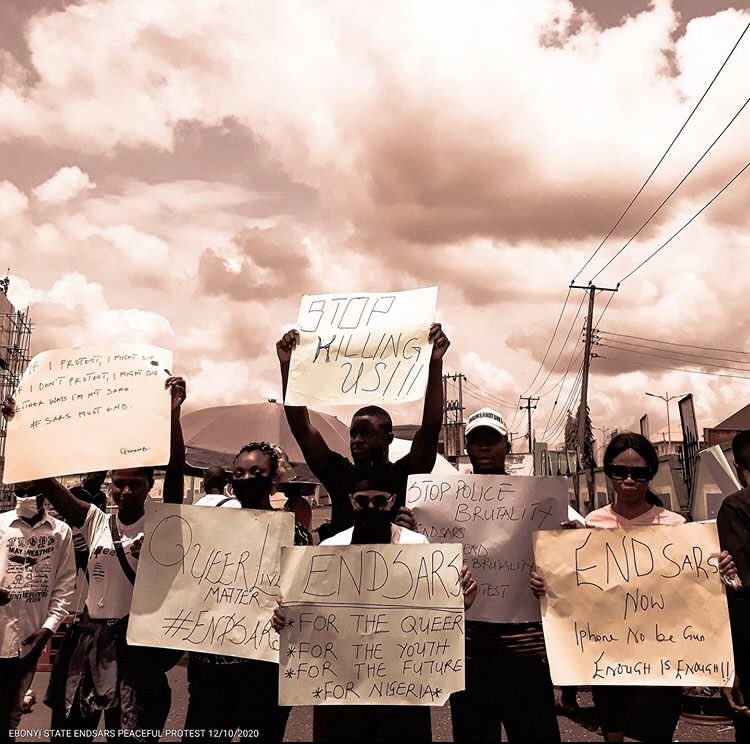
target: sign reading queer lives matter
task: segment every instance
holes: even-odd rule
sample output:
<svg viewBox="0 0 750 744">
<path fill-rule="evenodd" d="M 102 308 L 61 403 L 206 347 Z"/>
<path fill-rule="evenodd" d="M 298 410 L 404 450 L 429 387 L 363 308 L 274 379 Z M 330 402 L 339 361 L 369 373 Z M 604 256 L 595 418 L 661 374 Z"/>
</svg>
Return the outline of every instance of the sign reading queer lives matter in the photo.
<svg viewBox="0 0 750 744">
<path fill-rule="evenodd" d="M 419 400 L 425 395 L 432 346 L 428 341 L 429 328 L 434 319 L 437 299 L 437 286 L 402 292 L 316 295 L 307 295 L 302 298 L 298 319 L 299 343 L 292 354 L 285 403 L 289 405 L 304 405 L 400 402 Z"/>
<path fill-rule="evenodd" d="M 293 544 L 293 514 L 267 510 L 229 509 L 147 503 L 145 537 L 140 556 L 127 635 L 128 642 L 133 644 L 211 653 L 278 662 L 279 640 L 270 622 L 279 592 L 279 546 Z"/>
<path fill-rule="evenodd" d="M 18 413 L 8 424 L 4 478 L 5 483 L 97 470 L 165 464 L 169 459 L 170 425 L 170 397 L 163 387 L 173 360 L 171 352 L 157 347 L 138 344 L 123 344 L 114 346 L 49 350 L 36 355 L 30 363 L 15 394 Z"/>
<path fill-rule="evenodd" d="M 464 689 L 464 614 L 460 575 L 462 561 L 460 545 L 369 545 L 282 549 L 281 568 L 286 626 L 281 632 L 279 701 L 281 705 L 366 705 L 370 704 L 443 705 L 451 692 Z"/>
<path fill-rule="evenodd" d="M 726 601 L 718 570 L 719 543 L 715 524 L 696 523 L 674 527 L 654 526 L 625 530 L 593 529 L 534 533 L 534 551 L 537 567 L 545 579 L 547 594 L 542 603 L 544 632 L 553 682 L 558 685 L 656 685 L 721 687 L 730 684 L 733 678 L 733 656 Z"/>
<path fill-rule="evenodd" d="M 539 602 L 529 590 L 529 575 L 534 565 L 532 530 L 559 529 L 560 522 L 567 518 L 567 486 L 565 478 L 497 475 L 457 475 L 410 475 L 407 488 L 406 505 L 414 511 L 418 531 L 425 535 L 430 542 L 462 542 L 464 559 L 479 585 L 478 596 L 466 615 L 469 620 L 496 622 L 540 621 Z"/>
</svg>

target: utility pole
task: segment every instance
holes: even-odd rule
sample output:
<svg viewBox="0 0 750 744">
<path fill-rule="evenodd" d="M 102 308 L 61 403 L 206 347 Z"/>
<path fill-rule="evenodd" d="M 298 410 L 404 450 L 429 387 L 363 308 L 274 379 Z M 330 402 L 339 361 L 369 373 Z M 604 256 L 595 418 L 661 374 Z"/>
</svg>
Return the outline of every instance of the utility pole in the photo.
<svg viewBox="0 0 750 744">
<path fill-rule="evenodd" d="M 457 464 L 464 451 L 464 430 L 462 384 L 467 378 L 461 373 L 443 375 L 444 409 L 444 433 L 445 453 L 446 457 L 454 457 Z M 448 381 L 458 383 L 457 399 L 448 400 Z"/>
<path fill-rule="evenodd" d="M 571 289 L 581 289 L 589 293 L 588 310 L 585 334 L 585 346 L 581 390 L 581 397 L 578 414 L 577 442 L 579 466 L 583 465 L 585 446 L 586 425 L 589 371 L 590 367 L 593 329 L 593 318 L 595 295 L 596 291 L 616 292 L 619 288 L 602 288 L 591 284 L 584 286 L 570 284 Z M 589 508 L 593 511 L 594 503 L 593 482 L 588 482 Z M 589 481 L 593 480 L 589 476 Z"/>
<path fill-rule="evenodd" d="M 526 401 L 526 405 L 523 406 L 519 406 L 519 410 L 527 410 L 528 416 L 528 446 L 530 455 L 533 451 L 532 440 L 532 423 L 531 419 L 532 415 L 532 410 L 536 409 L 536 405 L 531 403 L 538 401 L 539 397 L 524 396 L 520 396 L 520 399 Z"/>
</svg>

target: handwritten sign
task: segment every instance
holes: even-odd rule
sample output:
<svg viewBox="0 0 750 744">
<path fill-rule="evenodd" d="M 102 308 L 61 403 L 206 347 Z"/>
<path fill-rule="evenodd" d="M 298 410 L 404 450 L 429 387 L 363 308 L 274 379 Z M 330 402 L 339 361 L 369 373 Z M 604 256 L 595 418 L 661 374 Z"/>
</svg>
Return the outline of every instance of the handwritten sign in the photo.
<svg viewBox="0 0 750 744">
<path fill-rule="evenodd" d="M 538 568 L 546 580 L 547 596 L 542 602 L 544 632 L 553 682 L 558 685 L 656 685 L 721 687 L 731 684 L 733 677 L 733 656 L 727 608 L 718 568 L 719 543 L 715 524 L 691 524 L 675 527 L 657 526 L 620 530 L 570 530 L 534 533 L 534 551 Z"/>
<path fill-rule="evenodd" d="M 270 621 L 279 591 L 279 547 L 293 544 L 293 514 L 267 510 L 227 509 L 147 503 L 145 537 L 140 556 L 127 635 L 128 642 L 133 644 L 211 653 L 277 662 L 279 643 Z"/>
<path fill-rule="evenodd" d="M 437 286 L 404 292 L 312 295 L 302 297 L 298 321 L 300 339 L 291 359 L 285 403 L 289 405 L 356 404 L 412 401 L 421 399 L 425 395 L 431 350 L 428 340 L 429 328 L 434 319 L 437 299 Z"/>
<path fill-rule="evenodd" d="M 282 548 L 282 591 L 287 625 L 281 633 L 279 704 L 283 705 L 443 705 L 451 692 L 464 689 L 464 616 L 460 574 L 462 562 L 460 545 L 365 545 L 340 547 Z"/>
<path fill-rule="evenodd" d="M 529 575 L 534 565 L 532 531 L 543 529 L 558 529 L 567 514 L 567 486 L 565 478 L 498 475 L 457 475 L 439 476 L 415 475 L 409 476 L 405 504 L 414 511 L 418 531 L 425 535 L 430 542 L 462 542 L 464 552 L 464 560 L 480 586 L 477 598 L 467 613 L 467 619 L 494 622 L 523 622 L 540 620 L 539 602 L 529 590 Z"/>
<path fill-rule="evenodd" d="M 25 372 L 15 394 L 18 413 L 8 424 L 4 478 L 5 483 L 106 469 L 167 464 L 169 457 L 170 427 L 170 397 L 163 387 L 173 360 L 171 352 L 157 347 L 138 344 L 124 344 L 115 346 L 49 350 L 35 356 Z"/>
</svg>

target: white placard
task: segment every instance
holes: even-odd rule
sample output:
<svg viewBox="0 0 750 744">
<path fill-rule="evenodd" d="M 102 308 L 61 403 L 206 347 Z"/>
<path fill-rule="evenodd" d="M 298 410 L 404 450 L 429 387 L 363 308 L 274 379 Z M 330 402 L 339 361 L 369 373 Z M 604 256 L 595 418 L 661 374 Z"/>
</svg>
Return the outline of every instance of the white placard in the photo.
<svg viewBox="0 0 750 744">
<path fill-rule="evenodd" d="M 462 542 L 464 552 L 464 560 L 479 584 L 477 599 L 467 613 L 468 620 L 514 623 L 541 620 L 539 603 L 529 589 L 529 575 L 534 565 L 532 531 L 546 529 L 559 529 L 561 521 L 567 519 L 567 483 L 565 477 L 540 477 L 497 475 L 409 475 L 405 505 L 414 511 L 418 531 L 425 535 L 430 542 Z"/>
<path fill-rule="evenodd" d="M 3 483 L 117 468 L 164 465 L 169 461 L 171 399 L 165 383 L 172 365 L 172 352 L 158 347 L 140 344 L 119 345 L 48 350 L 34 357 L 27 368 L 15 394 L 17 413 L 8 424 Z"/>
<path fill-rule="evenodd" d="M 300 336 L 299 342 L 292 355 L 285 401 L 286 405 L 361 404 L 416 401 L 424 397 L 429 369 L 431 345 L 428 341 L 429 327 L 434 320 L 437 300 L 437 286 L 402 292 L 312 295 L 305 295 L 301 301 L 297 326 Z"/>
</svg>

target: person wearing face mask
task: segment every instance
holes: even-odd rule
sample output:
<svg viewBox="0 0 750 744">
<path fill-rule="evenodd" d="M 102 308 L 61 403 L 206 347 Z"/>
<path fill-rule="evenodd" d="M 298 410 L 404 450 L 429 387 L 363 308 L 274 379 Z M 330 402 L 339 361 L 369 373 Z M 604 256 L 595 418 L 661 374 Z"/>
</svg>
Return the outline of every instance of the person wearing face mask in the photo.
<svg viewBox="0 0 750 744">
<path fill-rule="evenodd" d="M 71 530 L 69 526 L 48 514 L 43 507 L 44 498 L 31 483 L 17 483 L 15 487 L 16 507 L 0 515 L 0 731 L 4 737 L 17 728 L 21 719 L 23 698 L 32 681 L 38 660 L 47 642 L 66 617 L 70 609 L 75 587 L 75 565 Z"/>
<path fill-rule="evenodd" d="M 135 467 L 111 471 L 110 496 L 118 511 L 109 516 L 87 500 L 79 499 L 53 477 L 34 481 L 35 488 L 44 495 L 68 525 L 79 528 L 89 551 L 88 567 L 89 581 L 84 611 L 69 631 L 55 663 L 45 701 L 52 709 L 51 727 L 59 738 L 75 736 L 77 741 L 93 741 L 93 736 L 86 737 L 80 732 L 96 730 L 103 713 L 107 730 L 127 731 L 133 741 L 155 740 L 159 737 L 137 733 L 162 729 L 169 711 L 172 696 L 165 671 L 179 659 L 174 652 L 128 645 L 125 638 L 145 519 L 145 502 L 154 483 L 154 467 Z M 180 377 L 169 377 L 165 382 L 171 401 L 170 459 L 165 472 L 163 496 L 165 502 L 182 503 L 184 491 L 185 450 L 180 420 L 181 406 L 186 396 L 185 380 Z M 14 402 L 9 398 L 3 405 L 3 414 L 11 418 L 15 412 Z"/>
<path fill-rule="evenodd" d="M 272 662 L 206 653 L 190 652 L 188 667 L 188 708 L 184 727 L 187 731 L 219 729 L 249 729 L 259 731 L 253 741 L 282 742 L 291 708 L 278 706 L 278 665 Z M 286 456 L 280 448 L 266 442 L 251 442 L 243 447 L 234 459 L 230 484 L 233 497 L 224 497 L 219 503 L 205 496 L 195 506 L 265 510 L 273 510 L 270 497 L 286 463 Z M 302 524 L 294 523 L 294 545 L 312 545 L 312 536 Z M 189 732 L 184 740 L 190 741 Z"/>
<path fill-rule="evenodd" d="M 289 426 L 312 472 L 329 493 L 331 500 L 331 521 L 329 533 L 335 534 L 351 526 L 353 522 L 353 511 L 349 499 L 353 478 L 357 469 L 380 470 L 390 474 L 395 484 L 396 497 L 392 510 L 392 518 L 396 518 L 405 504 L 406 485 L 409 474 L 428 473 L 434 468 L 443 416 L 442 359 L 451 343 L 438 323 L 429 328 L 429 337 L 432 347 L 421 425 L 414 436 L 410 452 L 395 462 L 389 461 L 389 447 L 394 437 L 391 416 L 379 406 L 367 406 L 358 410 L 352 417 L 350 429 L 350 447 L 352 459 L 348 459 L 330 449 L 319 432 L 311 423 L 307 408 L 303 406 L 285 406 L 285 412 Z M 299 338 L 298 330 L 289 330 L 276 344 L 281 373 L 283 394 L 286 394 L 291 357 Z M 319 534 L 324 538 L 324 532 L 319 529 Z"/>
<path fill-rule="evenodd" d="M 406 705 L 348 706 L 315 706 L 313 712 L 313 742 L 432 742 L 430 707 Z M 355 470 L 352 480 L 352 491 L 349 497 L 353 515 L 353 526 L 321 542 L 320 546 L 333 546 L 379 544 L 427 544 L 427 538 L 419 533 L 392 522 L 392 509 L 397 496 L 398 483 L 391 473 L 360 468 Z M 479 587 L 465 564 L 460 572 L 465 608 L 471 607 Z M 273 628 L 279 633 L 286 623 L 282 603 L 280 599 L 272 620 Z"/>
</svg>

